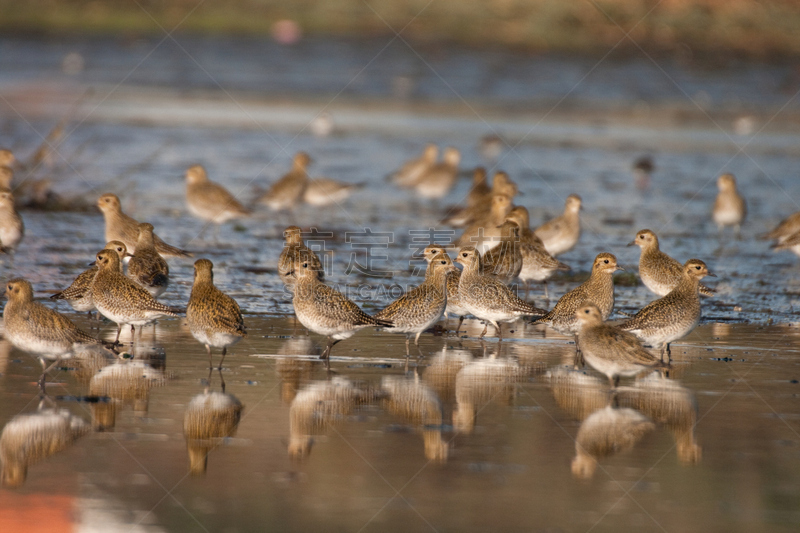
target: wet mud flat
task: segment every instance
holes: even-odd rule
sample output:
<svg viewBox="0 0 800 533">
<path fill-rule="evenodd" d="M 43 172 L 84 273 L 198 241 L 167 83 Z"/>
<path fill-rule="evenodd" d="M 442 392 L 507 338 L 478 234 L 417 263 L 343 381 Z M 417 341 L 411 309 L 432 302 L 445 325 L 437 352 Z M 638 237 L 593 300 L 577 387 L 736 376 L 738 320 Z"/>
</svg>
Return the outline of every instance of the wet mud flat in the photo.
<svg viewBox="0 0 800 533">
<path fill-rule="evenodd" d="M 41 405 L 36 382 L 40 366 L 33 357 L 1 344 L 0 417 L 5 423 L 58 408 L 81 420 L 86 430 L 61 451 L 47 457 L 32 456 L 22 485 L 3 488 L 2 520 L 30 519 L 43 508 L 65 511 L 71 525 L 140 531 L 299 530 L 321 527 L 345 530 L 398 530 L 527 529 L 546 526 L 566 531 L 626 528 L 704 531 L 721 527 L 735 531 L 791 531 L 797 524 L 797 476 L 800 471 L 797 398 L 800 393 L 800 330 L 793 326 L 763 326 L 707 323 L 673 347 L 673 368 L 668 380 L 657 374 L 624 381 L 613 396 L 602 374 L 572 368 L 574 345 L 566 338 L 520 323 L 503 343 L 477 341 L 481 323 L 468 319 L 461 339 L 422 335 L 423 359 L 412 358 L 407 372 L 403 336 L 369 329 L 336 346 L 330 374 L 316 357 L 325 339 L 293 333 L 292 319 L 249 317 L 250 336 L 232 349 L 221 372 L 209 372 L 206 355 L 180 320 L 163 321 L 144 333 L 132 362 L 68 360 L 50 377 L 48 401 Z M 113 335 L 113 327 L 104 325 L 103 336 Z"/>
</svg>

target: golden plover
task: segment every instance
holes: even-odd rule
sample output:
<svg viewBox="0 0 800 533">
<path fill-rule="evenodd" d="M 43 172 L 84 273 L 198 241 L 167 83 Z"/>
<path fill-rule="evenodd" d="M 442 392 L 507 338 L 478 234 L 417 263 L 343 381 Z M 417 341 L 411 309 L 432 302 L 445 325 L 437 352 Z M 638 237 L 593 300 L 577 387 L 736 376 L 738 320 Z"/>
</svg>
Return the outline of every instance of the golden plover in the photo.
<svg viewBox="0 0 800 533">
<path fill-rule="evenodd" d="M 577 195 L 571 193 L 566 200 L 564 212 L 557 217 L 547 222 L 533 231 L 542 241 L 547 251 L 553 256 L 557 256 L 570 250 L 576 245 L 580 237 L 580 211 L 582 204 L 581 198 Z"/>
<path fill-rule="evenodd" d="M 16 209 L 14 197 L 13 193 L 7 189 L 0 189 L 0 251 L 9 254 L 13 254 L 24 236 L 24 224 L 22 219 Z"/>
<path fill-rule="evenodd" d="M 641 250 L 639 265 L 639 274 L 642 281 L 648 289 L 659 296 L 664 296 L 677 286 L 683 275 L 683 265 L 660 250 L 658 238 L 655 233 L 648 229 L 639 230 L 632 242 L 628 243 L 628 246 L 639 246 Z M 705 296 L 711 296 L 715 294 L 714 290 L 700 283 L 699 289 L 701 294 Z"/>
<path fill-rule="evenodd" d="M 205 345 L 209 358 L 209 367 L 212 367 L 212 358 L 211 347 L 222 348 L 222 358 L 218 368 L 221 369 L 228 347 L 234 345 L 247 335 L 239 306 L 235 300 L 218 289 L 213 282 L 213 263 L 206 259 L 200 259 L 194 263 L 194 282 L 186 311 L 187 320 L 192 335 L 200 342 Z"/>
<path fill-rule="evenodd" d="M 220 185 L 209 180 L 205 168 L 201 165 L 195 165 L 188 168 L 185 175 L 186 183 L 186 197 L 187 207 L 190 213 L 199 219 L 219 225 L 231 220 L 245 217 L 250 215 L 250 211 L 241 204 L 230 192 Z"/>
<path fill-rule="evenodd" d="M 397 186 L 405 188 L 413 187 L 427 169 L 435 164 L 438 157 L 438 147 L 434 144 L 428 144 L 424 149 L 421 157 L 407 162 L 399 169 L 387 177 Z"/>
<path fill-rule="evenodd" d="M 169 284 L 169 268 L 167 262 L 163 259 L 154 246 L 153 226 L 148 223 L 141 223 L 139 227 L 139 234 L 136 245 L 136 251 L 129 261 L 127 274 L 129 278 L 147 290 L 155 299 L 165 292 Z"/>
<path fill-rule="evenodd" d="M 312 161 L 309 155 L 304 152 L 299 152 L 294 156 L 292 169 L 277 181 L 271 185 L 267 192 L 258 199 L 258 203 L 266 205 L 274 211 L 291 210 L 298 206 L 307 185 L 308 181 L 307 167 Z"/>
<path fill-rule="evenodd" d="M 727 226 L 734 226 L 737 237 L 740 235 L 741 225 L 744 221 L 747 212 L 746 203 L 744 199 L 737 190 L 736 181 L 732 174 L 723 174 L 717 179 L 718 193 L 712 211 L 713 220 L 720 231 Z"/>
</svg>

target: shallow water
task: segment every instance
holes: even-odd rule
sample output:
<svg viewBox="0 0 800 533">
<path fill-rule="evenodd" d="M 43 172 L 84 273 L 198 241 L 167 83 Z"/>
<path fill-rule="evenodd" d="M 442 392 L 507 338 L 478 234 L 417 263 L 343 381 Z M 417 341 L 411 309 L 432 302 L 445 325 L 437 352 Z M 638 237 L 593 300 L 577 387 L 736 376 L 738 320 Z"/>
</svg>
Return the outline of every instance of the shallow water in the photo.
<svg viewBox="0 0 800 533">
<path fill-rule="evenodd" d="M 225 360 L 225 391 L 244 405 L 234 434 L 230 414 L 216 421 L 217 437 L 185 439 L 183 416 L 195 395 L 222 389 L 219 373 L 208 374 L 206 354 L 180 320 L 166 320 L 145 331 L 132 364 L 72 360 L 50 375 L 48 409 L 54 404 L 86 422 L 88 431 L 67 448 L 31 466 L 23 486 L 0 489 L 0 531 L 36 517 L 85 529 L 143 531 L 362 530 L 558 530 L 793 531 L 800 520 L 798 409 L 797 257 L 773 253 L 755 236 L 800 207 L 799 151 L 790 67 L 741 65 L 710 71 L 670 64 L 667 73 L 704 107 L 700 110 L 648 62 L 614 60 L 591 72 L 592 62 L 469 50 L 435 54 L 433 64 L 445 82 L 406 51 L 395 50 L 360 77 L 355 66 L 369 48 L 346 42 L 322 42 L 256 55 L 259 43 L 189 41 L 195 64 L 179 48 L 165 47 L 144 58 L 153 43 L 83 40 L 66 43 L 4 39 L 0 43 L 1 143 L 26 158 L 87 86 L 96 88 L 76 113 L 51 165 L 38 170 L 32 178 L 49 178 L 62 198 L 82 197 L 89 206 L 103 192 L 119 193 L 126 211 L 155 225 L 162 238 L 214 260 L 216 284 L 240 301 L 250 334 Z M 384 186 L 383 177 L 430 140 L 462 148 L 464 169 L 483 164 L 504 169 L 518 182 L 534 224 L 557 213 L 570 192 L 582 194 L 584 234 L 578 247 L 563 256 L 575 274 L 549 283 L 554 298 L 575 286 L 598 252 L 610 251 L 635 272 L 639 250 L 623 246 L 644 226 L 658 232 L 664 250 L 682 260 L 699 256 L 716 275 L 717 296 L 704 301 L 704 324 L 672 348 L 675 364 L 667 381 L 629 381 L 613 399 L 596 373 L 570 371 L 574 344 L 540 327 L 515 325 L 502 346 L 475 341 L 483 325 L 467 320 L 465 339 L 422 335 L 423 359 L 406 364 L 403 336 L 369 330 L 335 347 L 331 376 L 317 361 L 320 337 L 296 335 L 290 303 L 274 271 L 285 225 L 319 228 L 316 242 L 328 252 L 328 278 L 370 312 L 382 307 L 397 289 L 420 282 L 411 253 L 454 236 L 438 223 L 446 211 Z M 367 187 L 341 206 L 277 215 L 260 211 L 251 219 L 223 227 L 217 241 L 183 207 L 183 169 L 197 162 L 247 202 L 282 173 L 297 149 L 313 154 L 312 174 L 365 183 Z M 27 233 L 13 264 L 3 264 L 3 276 L 27 276 L 41 298 L 69 284 L 103 243 L 102 216 L 91 209 L 71 212 L 23 211 Z M 0 344 L 0 424 L 20 414 L 39 412 L 37 360 Z M 717 174 L 734 171 L 750 208 L 742 240 L 719 239 L 709 217 Z M 162 299 L 184 305 L 190 291 L 192 260 L 173 260 L 170 265 L 175 282 Z M 495 131 L 520 144 L 496 163 L 480 157 L 477 139 Z M 629 167 L 643 153 L 653 153 L 657 164 L 650 193 L 636 193 Z M 635 310 L 653 298 L 642 286 L 617 288 L 617 309 Z M 327 104 L 336 125 L 334 136 L 315 138 L 303 128 Z M 64 53 L 77 50 L 87 59 L 85 72 L 71 78 L 58 70 Z M 189 449 L 209 450 L 206 474 L 190 475 Z M 290 423 L 290 403 L 297 396 L 308 401 L 310 417 Z M 345 271 L 367 263 L 365 240 L 372 242 L 372 278 Z M 744 116 L 756 121 L 754 133 L 736 135 L 732 120 Z M 576 442 L 598 454 L 598 465 L 576 458 Z M 469 180 L 463 179 L 444 204 L 456 204 L 466 196 Z M 105 322 L 98 333 L 110 340 L 115 328 Z M 340 395 L 317 396 L 338 383 Z M 551 106 L 577 83 L 563 106 Z M 81 327 L 99 327 L 70 312 Z M 310 78 L 302 65 L 320 66 Z M 544 305 L 539 287 L 532 298 Z"/>
</svg>

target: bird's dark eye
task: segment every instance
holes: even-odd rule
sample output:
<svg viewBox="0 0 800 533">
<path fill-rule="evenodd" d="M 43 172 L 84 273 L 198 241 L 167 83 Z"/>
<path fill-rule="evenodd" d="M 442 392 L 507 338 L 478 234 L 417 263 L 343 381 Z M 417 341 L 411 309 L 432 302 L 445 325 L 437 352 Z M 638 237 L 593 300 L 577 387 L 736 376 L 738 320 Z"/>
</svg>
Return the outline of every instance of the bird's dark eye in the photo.
<svg viewBox="0 0 800 533">
<path fill-rule="evenodd" d="M 585 314 L 589 314 L 591 312 L 588 310 L 589 309 L 585 310 Z"/>
<path fill-rule="evenodd" d="M 463 257 L 467 257 L 468 254 L 467 253 L 463 253 L 462 256 Z"/>
<path fill-rule="evenodd" d="M 302 266 L 303 268 L 307 268 L 308 266 L 307 262 L 306 264 L 305 262 Z"/>
<path fill-rule="evenodd" d="M 699 270 L 702 268 L 699 266 L 694 267 L 698 270 Z"/>
<path fill-rule="evenodd" d="M 640 239 L 644 239 L 646 237 L 644 235 L 640 235 Z"/>
<path fill-rule="evenodd" d="M 607 264 L 609 263 L 609 260 L 604 260 L 604 263 Z"/>
<path fill-rule="evenodd" d="M 443 265 L 447 264 L 446 263 L 446 261 L 441 261 L 440 263 Z"/>
</svg>

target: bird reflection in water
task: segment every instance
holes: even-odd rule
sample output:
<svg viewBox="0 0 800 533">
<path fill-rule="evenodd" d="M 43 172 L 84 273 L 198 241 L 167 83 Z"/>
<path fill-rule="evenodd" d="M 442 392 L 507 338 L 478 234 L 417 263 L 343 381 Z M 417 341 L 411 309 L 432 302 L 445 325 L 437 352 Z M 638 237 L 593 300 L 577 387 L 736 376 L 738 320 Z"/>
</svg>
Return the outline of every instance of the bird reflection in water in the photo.
<svg viewBox="0 0 800 533">
<path fill-rule="evenodd" d="M 498 359 L 495 354 L 492 358 L 479 360 L 465 366 L 457 373 L 455 386 L 456 406 L 453 411 L 453 425 L 457 432 L 469 434 L 473 431 L 477 414 L 484 406 L 493 401 L 505 404 L 510 404 L 516 395 L 517 385 L 521 377 L 520 366 L 514 361 L 506 359 Z"/>
<path fill-rule="evenodd" d="M 73 444 L 76 439 L 90 431 L 90 425 L 81 418 L 73 415 L 69 410 L 57 408 L 49 397 L 45 397 L 40 403 L 37 412 L 17 415 L 6 424 L 0 437 L 0 459 L 2 463 L 2 484 L 7 487 L 19 487 L 26 481 L 28 466 L 66 449 Z M 53 407 L 45 407 L 49 403 Z"/>
<path fill-rule="evenodd" d="M 209 453 L 223 444 L 226 438 L 230 438 L 235 435 L 241 416 L 241 412 L 244 406 L 234 395 L 225 393 L 225 383 L 220 370 L 221 392 L 210 391 L 207 387 L 204 392 L 193 397 L 188 404 L 184 417 L 184 436 L 186 440 L 191 474 L 200 475 L 206 472 Z"/>
<path fill-rule="evenodd" d="M 368 403 L 374 399 L 374 392 L 357 388 L 346 378 L 338 376 L 329 381 L 320 381 L 312 382 L 297 393 L 290 407 L 290 434 L 288 452 L 293 459 L 300 460 L 306 458 L 310 453 L 314 436 L 323 434 L 325 430 L 352 412 L 356 406 Z"/>
<path fill-rule="evenodd" d="M 550 382 L 556 402 L 571 416 L 582 421 L 576 440 L 576 455 L 572 463 L 573 476 L 580 479 L 591 479 L 596 471 L 599 461 L 617 454 L 631 450 L 644 436 L 660 425 L 673 434 L 678 458 L 684 464 L 698 463 L 701 457 L 701 447 L 695 442 L 694 429 L 697 417 L 697 408 L 693 393 L 678 383 L 653 374 L 628 386 L 612 390 L 600 379 L 582 372 L 560 368 L 549 373 Z"/>
<path fill-rule="evenodd" d="M 275 369 L 281 380 L 281 400 L 286 404 L 291 404 L 301 386 L 310 380 L 312 369 L 319 362 L 295 357 L 277 358 Z M 308 336 L 298 336 L 286 340 L 281 346 L 277 353 L 280 355 L 297 356 L 320 355 L 321 347 Z"/>
<path fill-rule="evenodd" d="M 385 394 L 384 403 L 388 412 L 411 424 L 422 425 L 425 457 L 431 461 L 446 462 L 448 457 L 448 444 L 442 437 L 442 406 L 435 392 L 418 378 L 416 374 L 412 377 L 390 376 L 384 376 L 382 380 L 382 390 Z"/>
<path fill-rule="evenodd" d="M 429 365 L 425 369 L 423 373 L 423 381 L 432 389 L 443 404 L 451 404 L 455 399 L 455 383 L 457 373 L 465 366 L 473 362 L 473 357 L 470 351 L 465 349 L 449 348 L 445 345 L 441 352 L 432 358 Z"/>
<path fill-rule="evenodd" d="M 164 385 L 167 381 L 164 372 L 140 361 L 128 361 L 107 366 L 99 371 L 91 380 L 89 386 L 89 395 L 105 401 L 98 401 L 91 404 L 93 428 L 97 431 L 104 431 L 111 430 L 115 427 L 117 409 L 132 404 L 135 417 L 144 417 L 148 411 L 149 401 L 149 393 L 151 388 Z"/>
</svg>

